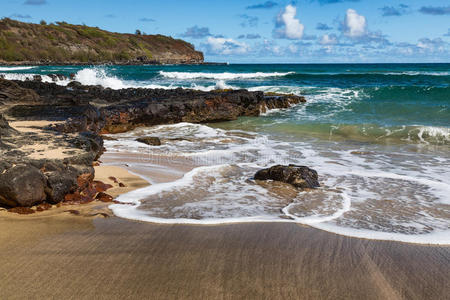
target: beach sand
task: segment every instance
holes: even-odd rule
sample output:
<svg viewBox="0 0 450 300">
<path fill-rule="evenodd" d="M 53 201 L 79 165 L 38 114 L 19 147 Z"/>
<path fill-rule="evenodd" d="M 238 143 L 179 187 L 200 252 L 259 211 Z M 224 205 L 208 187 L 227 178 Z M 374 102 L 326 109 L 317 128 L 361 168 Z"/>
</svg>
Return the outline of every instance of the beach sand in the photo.
<svg viewBox="0 0 450 300">
<path fill-rule="evenodd" d="M 446 299 L 450 293 L 449 278 L 449 266 L 450 248 L 364 240 L 336 235 L 294 224 L 240 224 L 216 226 L 198 226 L 160 225 L 130 221 L 117 218 L 83 218 L 71 215 L 38 219 L 0 220 L 2 231 L 0 238 L 0 288 L 3 299 L 17 298 L 98 299 L 332 299 Z"/>
<path fill-rule="evenodd" d="M 139 188 L 142 188 L 149 185 L 149 183 L 141 177 L 137 175 L 131 173 L 127 170 L 123 168 L 117 166 L 107 165 L 103 165 L 94 167 L 95 171 L 95 180 L 101 181 L 105 183 L 109 184 L 113 186 L 113 188 L 106 190 L 107 194 L 116 197 L 122 194 L 126 193 Z M 122 187 L 117 183 L 121 183 L 125 186 Z M 112 177 L 116 179 L 115 183 Z"/>
<path fill-rule="evenodd" d="M 162 225 L 126 220 L 111 216 L 106 204 L 96 202 L 82 206 L 64 206 L 25 217 L 0 211 L 0 299 L 197 299 L 447 299 L 450 294 L 450 247 L 417 245 L 394 242 L 366 240 L 341 236 L 291 223 L 257 223 L 211 226 Z M 107 191 L 115 196 L 127 191 L 147 185 L 145 180 L 117 166 L 104 165 L 96 169 L 97 179 L 109 182 L 109 175 L 128 186 Z M 124 158 L 106 154 L 101 160 L 108 164 L 126 165 Z M 160 176 L 160 180 L 172 180 L 180 176 L 169 170 Z M 154 172 L 143 174 L 136 170 L 138 174 L 156 181 Z M 82 211 L 79 215 L 70 214 L 69 209 Z M 94 212 L 107 212 L 110 217 L 106 217 Z"/>
</svg>

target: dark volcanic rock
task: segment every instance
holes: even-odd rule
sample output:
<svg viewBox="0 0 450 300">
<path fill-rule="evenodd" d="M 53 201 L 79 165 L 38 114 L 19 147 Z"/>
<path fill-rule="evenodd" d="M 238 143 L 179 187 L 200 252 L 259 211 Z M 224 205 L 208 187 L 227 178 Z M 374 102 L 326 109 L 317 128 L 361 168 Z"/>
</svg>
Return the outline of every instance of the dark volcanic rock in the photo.
<svg viewBox="0 0 450 300">
<path fill-rule="evenodd" d="M 61 132 L 77 132 L 86 130 L 105 133 L 118 133 L 128 131 L 140 126 L 149 126 L 182 122 L 201 123 L 234 120 L 240 116 L 257 116 L 269 109 L 280 108 L 287 108 L 294 104 L 305 102 L 305 98 L 293 95 L 271 94 L 266 95 L 262 92 L 250 92 L 246 90 L 222 90 L 207 92 L 183 89 L 179 88 L 172 90 L 132 88 L 117 90 L 95 86 L 83 86 L 77 83 L 73 83 L 68 87 L 59 86 L 53 83 L 45 83 L 37 81 L 15 81 L 22 88 L 31 89 L 41 97 L 42 106 L 34 108 L 27 106 L 12 108 L 9 113 L 15 116 L 25 116 L 29 119 L 36 119 L 41 115 L 68 120 L 65 124 L 56 124 L 53 128 Z M 39 111 L 46 112 L 39 115 Z"/>
<path fill-rule="evenodd" d="M 39 101 L 39 96 L 32 90 L 22 88 L 16 83 L 12 81 L 7 80 L 0 78 L 0 100 L 5 104 L 29 103 Z"/>
<path fill-rule="evenodd" d="M 0 174 L 0 204 L 11 207 L 22 206 L 30 206 L 44 202 L 55 204 L 64 200 L 65 196 L 70 193 L 81 192 L 87 189 L 92 182 L 94 175 L 94 168 L 86 165 L 69 165 L 57 160 L 24 160 L 20 165 L 4 167 L 3 173 Z"/>
<path fill-rule="evenodd" d="M 0 202 L 10 207 L 23 206 L 31 206 L 35 204 L 40 203 L 46 199 L 45 189 L 46 185 L 46 179 L 40 170 L 30 165 L 16 165 L 0 175 Z"/>
<path fill-rule="evenodd" d="M 1 137 L 8 136 L 17 132 L 16 130 L 9 126 L 9 124 L 2 114 L 0 114 L 0 143 L 1 141 Z"/>
<path fill-rule="evenodd" d="M 49 203 L 58 203 L 64 200 L 65 196 L 70 193 L 77 193 L 82 194 L 89 188 L 94 177 L 93 161 L 99 157 L 103 151 L 103 139 L 95 133 L 90 132 L 68 135 L 62 135 L 54 131 L 48 131 L 40 133 L 23 133 L 11 128 L 5 118 L 0 114 L 0 205 L 11 207 L 24 206 L 31 206 L 45 201 Z M 28 149 L 24 151 L 23 146 L 31 148 L 43 145 L 49 145 L 56 147 L 68 148 L 74 155 L 58 159 L 38 159 L 29 157 Z M 86 178 L 88 182 L 84 182 L 81 178 Z"/>
<path fill-rule="evenodd" d="M 318 181 L 318 175 L 316 171 L 305 166 L 290 165 L 288 166 L 277 165 L 270 168 L 261 170 L 256 173 L 254 177 L 257 180 L 273 180 L 287 183 L 292 185 L 298 188 L 313 188 L 321 186 Z"/>
<path fill-rule="evenodd" d="M 54 124 L 49 128 L 61 132 L 72 133 L 86 131 L 99 132 L 104 125 L 104 122 L 98 109 L 91 105 L 70 106 L 40 105 L 16 105 L 7 110 L 6 113 L 13 117 L 22 119 L 23 120 L 39 120 L 62 121 L 66 122 Z"/>
<path fill-rule="evenodd" d="M 268 94 L 244 90 L 218 91 L 207 92 L 181 89 L 172 90 L 135 88 L 115 90 L 98 86 L 84 86 L 75 82 L 66 87 L 44 82 L 38 78 L 28 81 L 11 81 L 0 79 L 0 151 L 0 204 L 11 207 L 22 206 L 29 206 L 43 202 L 54 203 L 65 201 L 76 203 L 86 203 L 94 200 L 96 195 L 104 189 L 94 182 L 94 163 L 104 151 L 103 140 L 99 134 L 124 132 L 138 127 L 183 122 L 200 123 L 233 120 L 241 116 L 257 116 L 268 109 L 283 108 L 305 101 L 303 97 L 292 95 Z M 309 187 L 318 186 L 317 173 L 310 169 L 298 171 L 291 166 L 291 170 L 280 171 L 274 170 L 263 176 L 264 170 L 257 177 L 285 181 L 299 187 Z M 55 122 L 45 128 L 39 128 L 39 132 L 20 132 L 10 127 L 4 116 L 20 121 L 27 120 L 41 120 Z M 150 145 L 162 145 L 158 137 L 146 137 L 137 140 Z M 61 148 L 64 157 L 56 156 L 50 157 L 46 154 Z M 110 201 L 109 196 L 101 199 Z M 119 186 L 125 186 L 116 181 Z"/>
<path fill-rule="evenodd" d="M 9 129 L 11 128 L 8 123 L 7 121 L 4 117 L 4 116 L 0 114 L 0 129 L 7 130 L 5 129 Z"/>
<path fill-rule="evenodd" d="M 47 179 L 47 185 L 45 190 L 47 197 L 46 201 L 53 204 L 63 201 L 66 194 L 72 193 L 78 190 L 87 188 L 85 183 L 81 184 L 79 178 L 84 174 L 89 174 L 89 178 L 94 178 L 94 169 L 86 165 L 69 165 L 57 160 L 52 161 L 46 161 L 42 164 L 40 169 Z"/>
<path fill-rule="evenodd" d="M 93 184 L 95 188 L 98 193 L 104 192 L 113 187 L 113 186 L 109 184 L 105 184 L 104 182 L 98 181 L 94 181 Z"/>
<path fill-rule="evenodd" d="M 26 215 L 35 213 L 36 211 L 28 207 L 14 207 L 10 209 L 9 208 L 8 212 L 13 213 L 21 214 L 22 215 Z"/>
<path fill-rule="evenodd" d="M 110 195 L 103 192 L 100 192 L 96 197 L 96 199 L 102 202 L 111 202 L 113 201 L 113 197 Z"/>
<path fill-rule="evenodd" d="M 71 174 L 70 172 L 64 173 L 64 169 L 60 171 L 50 172 L 46 173 L 47 178 L 48 182 L 48 187 L 46 190 L 47 196 L 47 201 L 54 204 L 58 203 L 64 200 L 65 195 L 71 192 L 77 186 L 76 177 Z"/>
<path fill-rule="evenodd" d="M 127 131 L 140 126 L 148 126 L 183 122 L 198 123 L 215 122 L 235 120 L 240 116 L 258 116 L 268 108 L 285 108 L 304 101 L 304 97 L 293 96 L 279 97 L 267 97 L 261 92 L 250 92 L 246 90 L 224 91 L 205 92 L 179 89 L 173 90 L 126 90 L 133 95 L 130 99 L 137 98 L 136 100 L 124 101 L 118 104 L 107 105 L 101 108 L 106 124 L 102 133 L 118 133 Z"/>
<path fill-rule="evenodd" d="M 149 145 L 154 146 L 160 146 L 161 144 L 161 142 L 159 138 L 157 137 L 144 137 L 136 139 L 136 141 Z"/>
</svg>

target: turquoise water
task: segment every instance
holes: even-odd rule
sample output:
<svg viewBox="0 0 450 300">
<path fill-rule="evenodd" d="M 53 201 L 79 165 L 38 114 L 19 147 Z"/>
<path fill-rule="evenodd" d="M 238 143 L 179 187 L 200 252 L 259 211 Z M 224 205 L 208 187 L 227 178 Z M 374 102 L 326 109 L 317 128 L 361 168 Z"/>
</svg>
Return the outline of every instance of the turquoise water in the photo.
<svg viewBox="0 0 450 300">
<path fill-rule="evenodd" d="M 139 154 L 142 158 L 135 168 L 155 168 L 162 158 L 191 163 L 193 170 L 177 181 L 153 186 L 120 197 L 119 201 L 136 204 L 112 206 L 113 212 L 122 217 L 152 222 L 169 223 L 217 224 L 235 222 L 296 222 L 332 232 L 357 237 L 429 244 L 450 244 L 450 64 L 369 64 L 285 65 L 161 66 L 113 66 L 91 67 L 52 66 L 40 67 L 0 67 L 0 73 L 10 79 L 25 80 L 35 74 L 42 74 L 44 81 L 52 81 L 47 75 L 52 73 L 73 74 L 74 79 L 84 84 L 97 85 L 115 89 L 133 87 L 160 88 L 170 89 L 180 87 L 204 90 L 245 88 L 254 91 L 289 93 L 305 96 L 308 102 L 282 111 L 271 111 L 257 118 L 246 117 L 230 122 L 198 125 L 186 123 L 145 128 L 116 136 L 119 141 L 105 141 L 110 156 L 118 152 Z M 318 171 L 321 188 L 308 192 L 288 192 L 252 181 L 253 174 L 262 167 L 289 163 L 311 166 Z M 161 147 L 148 147 L 135 142 L 135 137 L 145 135 L 158 136 L 164 139 Z M 70 80 L 60 80 L 57 84 L 66 85 Z"/>
<path fill-rule="evenodd" d="M 42 74 L 57 73 L 67 75 L 76 74 L 76 79 L 85 84 L 99 84 L 113 88 L 119 88 L 139 86 L 157 88 L 170 88 L 181 87 L 208 90 L 219 88 L 237 88 L 298 94 L 306 96 L 310 103 L 301 110 L 294 110 L 288 113 L 270 115 L 264 120 L 256 120 L 249 125 L 258 126 L 257 122 L 285 124 L 274 131 L 286 131 L 286 124 L 291 124 L 289 131 L 308 132 L 316 136 L 329 137 L 342 137 L 365 141 L 369 140 L 381 142 L 419 142 L 435 144 L 448 144 L 450 139 L 450 64 L 368 64 L 288 65 L 231 65 L 209 66 L 109 66 L 98 68 L 45 66 L 26 69 L 0 67 L 0 73 L 7 73 L 11 77 L 18 76 L 12 74 Z"/>
</svg>

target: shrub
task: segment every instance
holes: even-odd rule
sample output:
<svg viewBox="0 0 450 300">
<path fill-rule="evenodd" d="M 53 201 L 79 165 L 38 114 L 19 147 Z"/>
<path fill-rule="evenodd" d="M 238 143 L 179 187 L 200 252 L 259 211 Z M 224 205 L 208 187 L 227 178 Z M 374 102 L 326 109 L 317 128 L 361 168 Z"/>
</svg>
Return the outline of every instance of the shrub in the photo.
<svg viewBox="0 0 450 300">
<path fill-rule="evenodd" d="M 115 59 L 118 60 L 122 61 L 126 60 L 130 60 L 131 56 L 127 51 L 123 50 L 119 53 L 116 53 L 115 55 Z"/>
<path fill-rule="evenodd" d="M 152 53 L 151 51 L 147 49 L 143 49 L 144 52 L 148 59 L 152 59 L 153 57 Z"/>
<path fill-rule="evenodd" d="M 0 49 L 8 49 L 10 46 L 8 42 L 5 38 L 1 37 L 0 38 Z"/>
<path fill-rule="evenodd" d="M 105 33 L 100 30 L 99 29 L 85 26 L 86 27 L 81 28 L 78 30 L 79 34 L 85 37 L 90 39 L 95 38 L 106 38 L 107 36 Z"/>
</svg>

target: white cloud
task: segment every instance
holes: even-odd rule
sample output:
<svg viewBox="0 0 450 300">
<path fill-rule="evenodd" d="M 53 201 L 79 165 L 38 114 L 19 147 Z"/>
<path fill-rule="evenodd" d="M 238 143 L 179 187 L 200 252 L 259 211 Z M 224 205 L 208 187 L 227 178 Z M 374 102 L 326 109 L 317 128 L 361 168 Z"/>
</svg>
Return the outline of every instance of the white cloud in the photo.
<svg viewBox="0 0 450 300">
<path fill-rule="evenodd" d="M 255 53 L 258 53 L 258 55 L 267 57 L 268 56 L 272 56 L 277 55 L 275 56 L 280 56 L 284 55 L 285 48 L 278 45 L 277 45 L 276 41 L 272 40 L 268 40 L 266 39 L 261 42 L 254 44 Z"/>
<path fill-rule="evenodd" d="M 278 16 L 276 22 L 275 37 L 279 38 L 294 39 L 300 39 L 303 37 L 304 29 L 304 25 L 300 23 L 300 20 L 296 18 L 297 13 L 297 9 L 292 5 L 287 5 L 284 10 Z"/>
<path fill-rule="evenodd" d="M 249 46 L 245 43 L 236 41 L 230 38 L 223 38 L 209 37 L 206 44 L 204 45 L 207 49 L 207 53 L 228 55 L 233 54 L 246 54 L 250 50 Z"/>
<path fill-rule="evenodd" d="M 331 34 L 332 35 L 325 34 L 321 39 L 319 42 L 322 45 L 334 45 L 338 44 L 338 40 L 336 36 L 337 35 Z"/>
<path fill-rule="evenodd" d="M 417 46 L 420 50 L 424 51 L 435 52 L 433 51 L 443 52 L 445 48 L 445 42 L 440 38 L 431 39 L 427 38 L 421 38 L 417 44 Z"/>
<path fill-rule="evenodd" d="M 346 14 L 343 25 L 343 31 L 345 35 L 351 38 L 357 38 L 365 36 L 367 32 L 367 22 L 365 17 L 357 13 L 356 10 L 352 9 L 348 9 L 346 13 Z"/>
<path fill-rule="evenodd" d="M 299 52 L 299 47 L 296 45 L 294 44 L 292 44 L 288 46 L 288 49 L 290 53 L 295 54 L 298 52 Z"/>
</svg>

